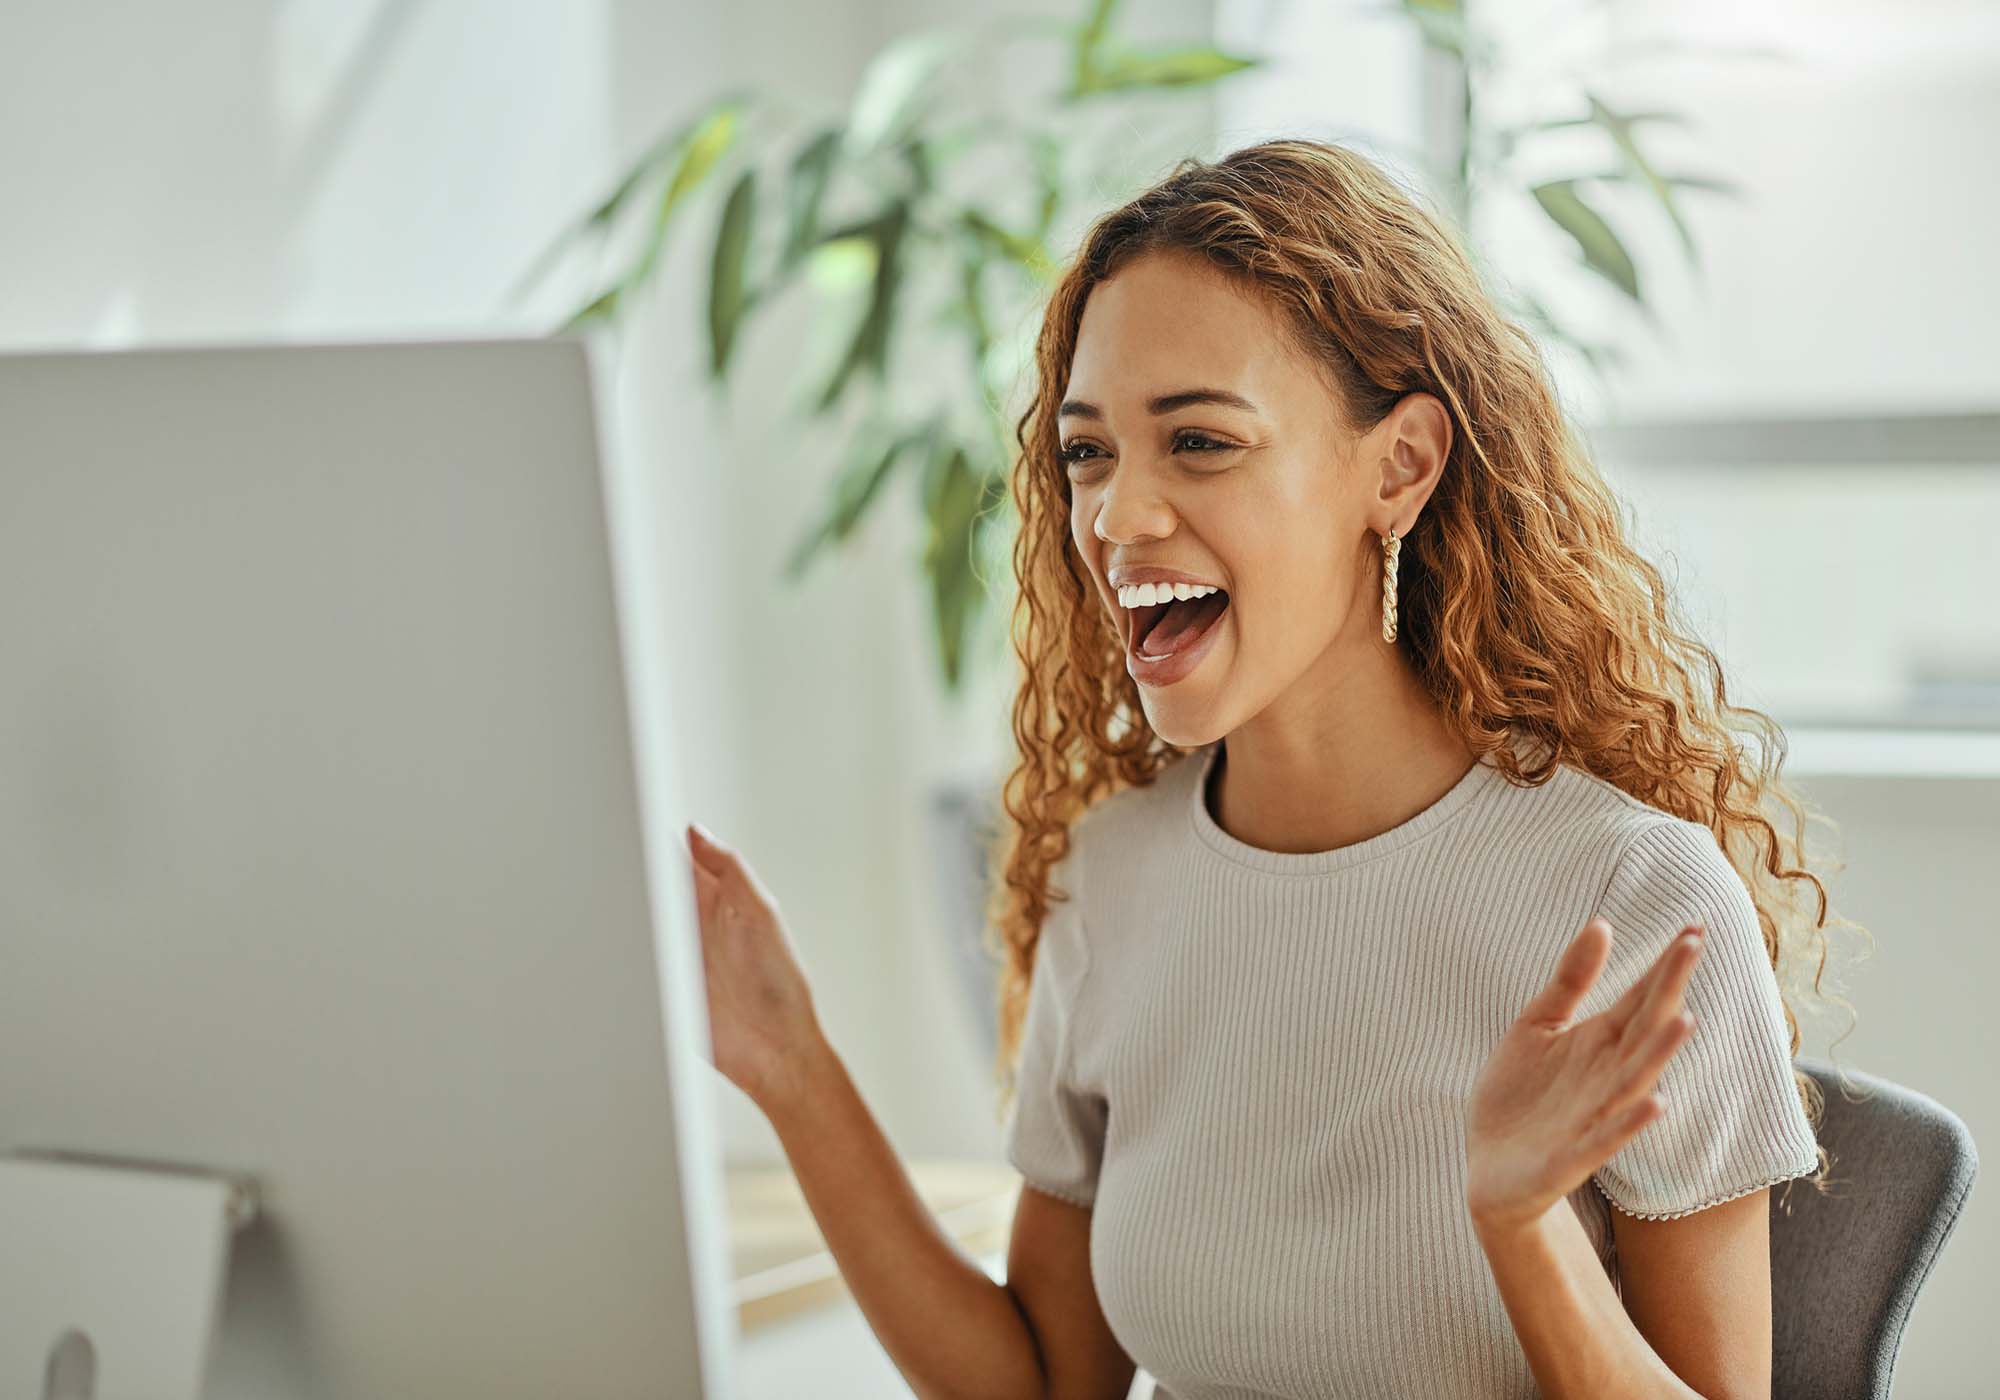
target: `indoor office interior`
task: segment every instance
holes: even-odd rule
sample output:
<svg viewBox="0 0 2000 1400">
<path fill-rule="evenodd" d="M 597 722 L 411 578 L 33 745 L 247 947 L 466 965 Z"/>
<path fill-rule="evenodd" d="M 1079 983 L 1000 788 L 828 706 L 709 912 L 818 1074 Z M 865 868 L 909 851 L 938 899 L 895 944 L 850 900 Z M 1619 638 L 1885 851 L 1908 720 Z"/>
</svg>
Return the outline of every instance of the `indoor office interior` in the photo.
<svg viewBox="0 0 2000 1400">
<path fill-rule="evenodd" d="M 1009 1291 L 1009 1245 L 1027 1192 L 998 1094 L 1004 1007 L 994 892 L 1025 730 L 1014 472 L 1049 301 L 1097 221 L 1195 158 L 1293 136 L 1361 152 L 1459 237 L 1491 301 L 1532 336 L 1563 414 L 1730 691 L 1782 733 L 1789 806 L 1768 815 L 1824 882 L 1824 937 L 1783 937 L 1773 970 L 1805 1064 L 1837 1065 L 1876 1086 L 1866 1101 L 1828 1089 L 1826 1145 L 1854 1195 L 1770 1219 L 1775 1394 L 1953 1400 L 1993 1393 L 1985 1324 L 2000 1226 L 1974 1147 L 2000 1137 L 1993 862 L 2000 831 L 2000 360 L 1988 332 L 2000 295 L 2000 11 L 1985 0 L 1586 0 L 1318 5 L 1298 0 L 755 0 L 709 7 L 664 0 L 199 0 L 189 5 L 13 6 L 0 20 L 0 825 L 0 1227 L 0 1392 L 57 1396 L 659 1395 L 745 1400 L 1101 1394 L 1105 1400 L 1320 1394 L 1309 1364 L 1204 1368 L 1114 1302 L 1094 1343 L 1114 1381 L 1049 1380 L 1052 1315 L 1083 1356 L 1078 1305 Z M 736 1075 L 715 1063 L 714 1017 L 799 1017 L 791 988 L 748 978 L 738 912 L 775 909 L 829 1059 L 730 1024 Z M 1169 1036 L 1104 1061 L 1207 1065 L 1214 1042 Z M 1069 1215 L 1071 1288 L 1118 1246 Z M 1536 1353 L 1516 1395 L 1565 1394 L 1558 1360 Z M 1637 1367 L 1651 1335 L 1632 1320 L 1602 1354 Z M 1134 982 L 1088 989 L 1148 1025 Z M 894 1158 L 855 1153 L 862 1107 Z M 1269 1316 L 1264 1360 L 1293 1345 Z"/>
</svg>

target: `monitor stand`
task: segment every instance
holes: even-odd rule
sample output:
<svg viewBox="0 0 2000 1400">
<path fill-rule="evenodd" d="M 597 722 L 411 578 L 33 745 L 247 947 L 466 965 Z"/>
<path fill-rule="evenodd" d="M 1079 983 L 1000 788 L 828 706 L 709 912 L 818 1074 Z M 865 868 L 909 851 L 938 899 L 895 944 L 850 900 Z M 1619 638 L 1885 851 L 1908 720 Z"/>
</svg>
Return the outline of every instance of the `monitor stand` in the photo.
<svg viewBox="0 0 2000 1400">
<path fill-rule="evenodd" d="M 0 1338 L 0 1394 L 50 1400 L 200 1400 L 224 1287 L 232 1237 L 258 1213 L 254 1185 L 244 1178 L 175 1165 L 63 1152 L 22 1151 L 0 1161 Z"/>
</svg>

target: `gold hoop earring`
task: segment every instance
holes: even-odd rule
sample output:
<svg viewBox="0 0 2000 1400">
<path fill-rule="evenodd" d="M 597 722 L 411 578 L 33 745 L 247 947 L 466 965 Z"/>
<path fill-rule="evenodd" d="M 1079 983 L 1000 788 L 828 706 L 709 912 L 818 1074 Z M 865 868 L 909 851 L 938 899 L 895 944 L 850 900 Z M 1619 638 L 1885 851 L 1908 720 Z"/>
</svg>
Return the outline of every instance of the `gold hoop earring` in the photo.
<svg viewBox="0 0 2000 1400">
<path fill-rule="evenodd" d="M 1393 526 L 1382 543 L 1383 550 L 1382 635 L 1385 642 L 1394 643 L 1397 635 L 1397 569 L 1401 543 Z"/>
</svg>

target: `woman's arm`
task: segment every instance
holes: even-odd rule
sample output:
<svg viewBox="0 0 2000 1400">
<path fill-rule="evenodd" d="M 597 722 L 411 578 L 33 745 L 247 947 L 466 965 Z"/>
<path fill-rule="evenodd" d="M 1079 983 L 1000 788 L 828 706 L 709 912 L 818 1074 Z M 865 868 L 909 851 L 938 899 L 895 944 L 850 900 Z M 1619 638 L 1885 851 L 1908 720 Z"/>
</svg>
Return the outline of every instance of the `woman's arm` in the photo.
<svg viewBox="0 0 2000 1400">
<path fill-rule="evenodd" d="M 1625 1302 L 1614 1289 L 1574 1210 L 1562 1200 L 1529 1224 L 1497 1224 L 1474 1214 L 1474 1224 L 1516 1332 L 1545 1400 L 1612 1395 L 1680 1400 L 1726 1400 L 1771 1394 L 1771 1359 L 1767 1188 L 1679 1219 L 1655 1221 L 1616 1217 Z"/>
<path fill-rule="evenodd" d="M 1654 1083 L 1695 1025 L 1682 996 L 1701 952 L 1700 925 L 1686 926 L 1639 979 L 1605 1012 L 1577 1021 L 1577 1012 L 1605 966 L 1612 939 L 1608 920 L 1593 916 L 1565 950 L 1549 983 L 1520 1013 L 1483 1068 L 1468 1111 L 1466 1205 L 1526 1357 L 1545 1400 L 1581 1400 L 1608 1395 L 1676 1400 L 1722 1400 L 1691 1389 L 1643 1336 L 1621 1302 L 1566 1197 L 1664 1110 Z"/>
<path fill-rule="evenodd" d="M 1624 1308 L 1659 1355 L 1686 1381 L 1710 1400 L 1771 1396 L 1773 1358 L 1770 1188 L 1764 1187 L 1677 1219 L 1640 1219 L 1614 1209 L 1612 1216 Z"/>
<path fill-rule="evenodd" d="M 686 831 L 700 924 L 711 1050 L 715 1067 L 762 1109 L 778 1134 L 811 1211 L 864 1318 L 920 1400 L 1043 1400 L 1052 1393 L 1043 1376 L 1042 1343 L 1012 1288 L 994 1282 L 939 1226 L 824 1035 L 777 899 L 736 852 L 697 826 Z M 1088 1279 L 1088 1268 L 1064 1267 L 1087 1233 L 1041 1231 L 1019 1242 L 1035 1252 L 1025 1277 Z M 1059 1363 L 1073 1382 L 1094 1369 L 1078 1365 L 1066 1332 Z M 1037 1300 L 1074 1301 L 1059 1287 L 1049 1294 L 1045 1285 Z M 1071 1394 L 1122 1393 L 1086 1388 Z"/>
<path fill-rule="evenodd" d="M 804 1062 L 792 1089 L 760 1103 L 781 1140 L 803 1194 L 852 1295 L 883 1347 L 920 1400 L 1016 1400 L 1047 1395 L 1035 1335 L 1009 1287 L 997 1283 L 940 1228 L 831 1046 L 823 1042 Z"/>
</svg>

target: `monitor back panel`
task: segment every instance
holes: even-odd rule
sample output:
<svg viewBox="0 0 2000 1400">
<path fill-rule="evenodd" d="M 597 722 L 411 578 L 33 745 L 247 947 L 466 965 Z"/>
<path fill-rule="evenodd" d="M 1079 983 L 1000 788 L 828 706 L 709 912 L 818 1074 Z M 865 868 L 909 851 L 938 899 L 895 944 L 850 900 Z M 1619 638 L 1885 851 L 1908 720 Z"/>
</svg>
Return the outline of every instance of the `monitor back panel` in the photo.
<svg viewBox="0 0 2000 1400">
<path fill-rule="evenodd" d="M 620 647 L 588 354 L 576 341 L 184 349 L 0 356 L 0 1147 L 81 1151 L 243 1171 L 257 1179 L 265 1215 L 237 1241 L 211 1393 L 233 1397 L 701 1396 L 719 1383 L 717 1301 L 689 1263 L 688 1212 L 714 1203 L 684 1180 L 691 1029 L 668 1036 Z"/>
</svg>

